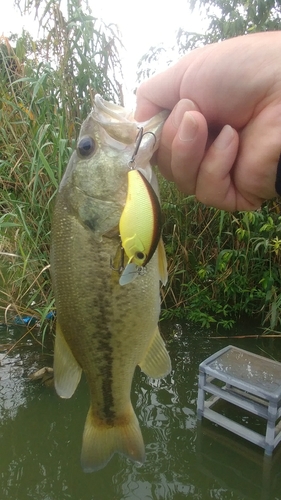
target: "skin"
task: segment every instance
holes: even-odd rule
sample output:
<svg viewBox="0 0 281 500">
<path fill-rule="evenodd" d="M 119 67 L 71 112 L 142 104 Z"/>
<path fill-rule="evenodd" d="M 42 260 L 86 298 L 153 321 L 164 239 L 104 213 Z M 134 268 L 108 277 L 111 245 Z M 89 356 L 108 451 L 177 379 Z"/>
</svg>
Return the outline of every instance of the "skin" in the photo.
<svg viewBox="0 0 281 500">
<path fill-rule="evenodd" d="M 156 161 L 161 172 L 167 179 L 175 182 L 181 191 L 187 194 L 193 194 L 204 204 L 229 211 L 240 210 L 253 210 L 259 208 L 263 201 L 276 196 L 275 185 L 277 165 L 281 150 L 281 32 L 268 32 L 239 37 L 192 51 L 162 73 L 154 76 L 140 86 L 137 92 L 137 105 L 135 117 L 138 121 L 146 120 L 164 108 L 171 111 L 163 129 Z"/>
</svg>

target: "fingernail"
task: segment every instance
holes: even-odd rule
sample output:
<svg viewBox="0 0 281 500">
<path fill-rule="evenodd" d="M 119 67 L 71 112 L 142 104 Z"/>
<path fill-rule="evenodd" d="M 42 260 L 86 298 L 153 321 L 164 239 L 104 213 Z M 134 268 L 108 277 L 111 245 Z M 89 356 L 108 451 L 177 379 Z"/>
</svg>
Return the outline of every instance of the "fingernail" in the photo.
<svg viewBox="0 0 281 500">
<path fill-rule="evenodd" d="M 179 137 L 181 141 L 185 142 L 189 142 L 194 140 L 197 134 L 198 126 L 198 125 L 195 119 L 191 113 L 187 112 L 185 112 L 184 116 L 181 123 L 179 127 Z"/>
<path fill-rule="evenodd" d="M 184 114 L 188 111 L 195 110 L 196 108 L 195 104 L 191 100 L 187 99 L 181 99 L 177 104 L 173 110 L 171 116 L 172 121 L 173 125 L 178 129 L 182 121 Z"/>
<path fill-rule="evenodd" d="M 233 138 L 234 134 L 233 128 L 229 125 L 225 125 L 219 135 L 216 139 L 213 144 L 216 148 L 222 150 L 227 148 L 231 142 Z"/>
</svg>

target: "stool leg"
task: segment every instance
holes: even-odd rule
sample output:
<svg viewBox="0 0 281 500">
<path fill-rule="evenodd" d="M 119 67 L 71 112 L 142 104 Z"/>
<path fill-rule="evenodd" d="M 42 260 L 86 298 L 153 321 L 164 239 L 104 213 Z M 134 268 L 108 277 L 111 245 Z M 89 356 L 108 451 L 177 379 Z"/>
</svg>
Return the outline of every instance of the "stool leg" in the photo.
<svg viewBox="0 0 281 500">
<path fill-rule="evenodd" d="M 278 410 L 277 403 L 271 402 L 269 402 L 268 409 L 268 415 L 266 432 L 265 441 L 265 454 L 270 456 L 272 453 L 274 449 L 275 429 L 275 425 L 276 423 Z"/>
<path fill-rule="evenodd" d="M 197 419 L 202 421 L 202 417 L 204 412 L 205 392 L 204 387 L 205 387 L 206 379 L 206 374 L 204 370 L 205 369 L 199 369 L 198 391 L 197 408 Z"/>
</svg>

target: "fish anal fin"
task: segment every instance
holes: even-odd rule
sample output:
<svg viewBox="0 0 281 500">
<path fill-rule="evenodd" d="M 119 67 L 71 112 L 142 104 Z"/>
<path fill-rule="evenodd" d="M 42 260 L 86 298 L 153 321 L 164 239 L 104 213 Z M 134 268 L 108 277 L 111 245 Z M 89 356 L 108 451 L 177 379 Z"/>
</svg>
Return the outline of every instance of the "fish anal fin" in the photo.
<svg viewBox="0 0 281 500">
<path fill-rule="evenodd" d="M 141 432 L 137 418 L 131 406 L 128 412 L 123 418 L 117 419 L 111 425 L 94 417 L 91 406 L 86 419 L 84 430 L 81 457 L 81 465 L 84 472 L 89 473 L 102 469 L 108 462 L 114 453 L 118 452 L 124 455 L 128 458 L 139 463 L 143 463 L 145 459 L 145 452 L 143 440 Z"/>
<path fill-rule="evenodd" d="M 160 378 L 164 377 L 170 373 L 171 369 L 171 364 L 170 357 L 167 351 L 163 340 L 157 327 L 156 333 L 154 335 L 152 339 L 145 355 L 143 359 L 139 364 L 142 371 L 147 375 L 152 378 Z"/>
<path fill-rule="evenodd" d="M 58 395 L 63 398 L 70 398 L 75 391 L 81 377 L 82 369 L 75 359 L 64 337 L 58 322 L 57 321 L 54 353 L 54 376 L 55 388 Z"/>
<path fill-rule="evenodd" d="M 159 275 L 160 279 L 164 286 L 166 284 L 168 280 L 167 261 L 165 249 L 164 244 L 162 238 L 160 238 L 160 239 L 157 250 L 158 254 L 158 265 Z"/>
</svg>

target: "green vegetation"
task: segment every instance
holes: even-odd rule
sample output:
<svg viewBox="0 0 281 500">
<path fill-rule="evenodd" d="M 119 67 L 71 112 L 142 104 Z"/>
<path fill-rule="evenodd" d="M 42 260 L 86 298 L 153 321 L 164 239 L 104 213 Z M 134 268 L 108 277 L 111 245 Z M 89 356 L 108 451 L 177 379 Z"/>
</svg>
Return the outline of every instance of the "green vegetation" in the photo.
<svg viewBox="0 0 281 500">
<path fill-rule="evenodd" d="M 151 76 L 156 70 L 160 60 L 163 64 L 165 60 L 167 64 L 171 64 L 171 53 L 175 53 L 183 56 L 186 52 L 204 45 L 220 41 L 237 36 L 255 32 L 281 30 L 281 0 L 253 0 L 249 2 L 248 0 L 190 0 L 191 9 L 199 10 L 204 28 L 202 33 L 188 32 L 180 27 L 175 35 L 175 40 L 171 47 L 163 46 L 165 45 L 151 47 L 149 51 L 141 58 L 138 64 L 138 81 Z"/>
<path fill-rule="evenodd" d="M 163 209 L 165 219 L 164 238 L 168 260 L 169 274 L 169 285 L 163 292 L 163 298 L 166 306 L 162 313 L 164 318 L 176 318 L 198 323 L 205 327 L 215 326 L 230 329 L 237 320 L 244 316 L 257 317 L 272 331 L 280 327 L 280 313 L 281 297 L 280 293 L 281 277 L 280 269 L 281 253 L 281 205 L 277 202 L 273 202 L 254 212 L 241 212 L 233 214 L 223 211 L 207 207 L 195 201 L 193 197 L 185 197 L 179 193 L 175 187 L 162 179 Z"/>
<path fill-rule="evenodd" d="M 121 45 L 118 32 L 114 26 L 107 26 L 92 16 L 85 2 L 78 0 L 67 0 L 67 15 L 60 10 L 60 2 L 53 0 L 25 0 L 25 9 L 36 9 L 41 38 L 35 42 L 26 31 L 20 36 L 0 40 L 0 150 L 0 184 L 1 188 L 0 211 L 0 314 L 10 321 L 16 315 L 26 314 L 36 316 L 43 324 L 48 312 L 54 308 L 49 269 L 50 220 L 54 196 L 67 163 L 81 123 L 90 110 L 93 97 L 97 92 L 122 104 L 120 53 Z M 231 214 L 203 206 L 190 197 L 182 196 L 173 185 L 160 178 L 164 217 L 164 235 L 170 275 L 167 287 L 162 289 L 163 317 L 199 323 L 204 327 L 215 326 L 229 328 L 244 315 L 258 318 L 265 327 L 272 330 L 280 329 L 281 316 L 280 311 L 281 207 L 276 200 L 256 212 Z M 203 43 L 254 30 L 280 28 L 280 2 L 275 2 L 273 7 L 259 2 L 253 11 L 253 4 L 224 2 L 211 18 L 205 39 L 202 35 L 178 33 L 179 52 Z M 215 4 L 201 2 L 210 16 Z M 237 15 L 241 25 L 238 30 Z M 140 65 L 145 65 L 145 56 Z"/>
<path fill-rule="evenodd" d="M 166 307 L 163 311 L 163 318 L 178 318 L 198 323 L 205 327 L 212 325 L 226 329 L 231 328 L 235 322 L 245 315 L 257 318 L 266 329 L 280 330 L 281 321 L 280 266 L 281 224 L 281 206 L 278 200 L 264 205 L 261 210 L 250 213 L 239 213 L 231 214 L 204 206 L 196 202 L 193 197 L 186 198 L 167 182 L 161 179 L 161 189 L 165 219 L 164 237 L 169 261 L 169 286 L 162 292 Z M 140 60 L 138 66 L 138 77 L 139 81 L 150 76 L 156 71 L 158 63 L 166 58 L 169 65 L 171 49 L 181 56 L 188 51 L 204 45 L 236 36 L 255 32 L 281 29 L 281 0 L 254 0 L 250 2 L 243 0 L 191 0 L 191 7 L 199 9 L 206 26 L 203 34 L 187 32 L 180 27 L 176 35 L 174 46 L 170 48 L 162 46 L 152 47 Z"/>
<path fill-rule="evenodd" d="M 100 93 L 110 100 L 122 102 L 121 84 L 121 70 L 118 51 L 121 46 L 117 29 L 113 25 L 107 26 L 93 17 L 87 9 L 83 11 L 79 0 L 68 1 L 68 12 L 66 17 L 59 9 L 57 0 L 41 2 L 42 11 L 36 11 L 42 35 L 36 43 L 26 32 L 10 41 L 4 38 L 0 39 L 0 173 L 1 198 L 0 203 L 0 242 L 1 274 L 0 307 L 8 322 L 16 314 L 28 313 L 39 318 L 42 322 L 53 305 L 49 268 L 50 222 L 53 199 L 69 157 L 81 123 L 90 111 L 94 94 Z M 37 7 L 38 1 L 29 0 L 27 8 Z"/>
</svg>

